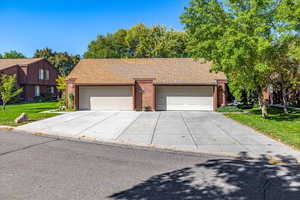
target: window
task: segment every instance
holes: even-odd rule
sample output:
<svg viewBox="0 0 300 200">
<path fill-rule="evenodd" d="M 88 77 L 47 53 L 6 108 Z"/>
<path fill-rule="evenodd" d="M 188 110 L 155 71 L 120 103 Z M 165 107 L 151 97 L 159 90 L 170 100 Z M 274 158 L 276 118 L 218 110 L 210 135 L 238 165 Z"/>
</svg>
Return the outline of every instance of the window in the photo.
<svg viewBox="0 0 300 200">
<path fill-rule="evenodd" d="M 44 71 L 45 70 L 41 69 L 39 71 L 39 80 L 44 80 Z"/>
<path fill-rule="evenodd" d="M 50 91 L 53 95 L 55 92 L 54 88 L 55 87 L 51 86 Z"/>
<path fill-rule="evenodd" d="M 35 86 L 35 96 L 40 96 L 40 86 Z"/>
<path fill-rule="evenodd" d="M 45 70 L 45 80 L 49 80 L 49 70 Z"/>
</svg>

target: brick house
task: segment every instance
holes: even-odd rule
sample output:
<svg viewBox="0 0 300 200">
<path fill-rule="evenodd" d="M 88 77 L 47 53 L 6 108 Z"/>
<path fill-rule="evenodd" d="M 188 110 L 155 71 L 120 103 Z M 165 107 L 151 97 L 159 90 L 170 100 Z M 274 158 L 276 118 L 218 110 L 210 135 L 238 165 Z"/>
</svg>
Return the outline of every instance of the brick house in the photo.
<svg viewBox="0 0 300 200">
<path fill-rule="evenodd" d="M 279 89 L 274 89 L 273 87 L 269 87 L 264 93 L 264 98 L 272 105 L 276 104 L 283 105 L 283 95 L 281 90 Z M 300 107 L 300 85 L 298 85 L 293 91 L 289 92 L 287 99 L 289 103 L 291 103 L 293 104 L 289 106 Z"/>
<path fill-rule="evenodd" d="M 227 95 L 227 79 L 223 73 L 216 73 L 210 72 L 211 64 L 202 62 L 187 58 L 155 58 L 153 59 L 84 59 L 80 61 L 67 78 L 67 96 L 74 94 L 74 103 L 77 110 L 142 110 L 146 108 L 152 110 L 203 110 L 214 111 L 217 107 L 226 105 Z"/>
<path fill-rule="evenodd" d="M 56 88 L 56 80 L 59 73 L 57 69 L 49 63 L 46 59 L 40 58 L 35 58 L 33 59 L 0 59 L 0 73 L 10 75 L 16 75 L 17 85 L 19 88 L 23 88 L 23 92 L 21 95 L 21 99 L 27 101 L 32 101 L 36 97 L 43 95 L 47 93 L 52 93 L 53 97 L 57 96 L 58 92 Z"/>
</svg>

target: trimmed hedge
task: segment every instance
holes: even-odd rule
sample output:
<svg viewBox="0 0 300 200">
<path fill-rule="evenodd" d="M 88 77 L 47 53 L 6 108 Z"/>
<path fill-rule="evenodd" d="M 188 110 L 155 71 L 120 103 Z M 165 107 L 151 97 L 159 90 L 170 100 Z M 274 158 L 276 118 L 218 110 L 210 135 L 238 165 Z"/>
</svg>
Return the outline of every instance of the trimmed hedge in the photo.
<svg viewBox="0 0 300 200">
<path fill-rule="evenodd" d="M 217 108 L 217 112 L 242 112 L 244 111 L 236 106 L 225 106 Z"/>
</svg>

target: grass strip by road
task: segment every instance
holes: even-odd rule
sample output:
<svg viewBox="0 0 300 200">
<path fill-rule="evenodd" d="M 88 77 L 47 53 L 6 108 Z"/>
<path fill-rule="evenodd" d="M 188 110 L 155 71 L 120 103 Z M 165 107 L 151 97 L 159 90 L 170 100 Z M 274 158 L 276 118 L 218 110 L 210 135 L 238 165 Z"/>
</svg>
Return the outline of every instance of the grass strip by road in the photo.
<svg viewBox="0 0 300 200">
<path fill-rule="evenodd" d="M 0 125 L 4 125 L 13 126 L 23 125 L 25 123 L 19 124 L 15 124 L 14 120 L 23 113 L 27 114 L 30 120 L 26 123 L 36 121 L 58 115 L 57 113 L 41 113 L 39 112 L 56 109 L 57 107 L 57 102 L 42 102 L 40 103 L 31 103 L 21 104 L 7 105 L 5 111 L 2 110 L 2 107 L 0 107 Z"/>
</svg>

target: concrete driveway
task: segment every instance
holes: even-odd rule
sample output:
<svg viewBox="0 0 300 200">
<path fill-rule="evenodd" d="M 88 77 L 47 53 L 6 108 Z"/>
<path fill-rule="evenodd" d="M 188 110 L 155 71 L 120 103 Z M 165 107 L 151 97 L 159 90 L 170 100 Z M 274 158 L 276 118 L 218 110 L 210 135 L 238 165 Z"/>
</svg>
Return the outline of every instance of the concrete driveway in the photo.
<svg viewBox="0 0 300 200">
<path fill-rule="evenodd" d="M 287 146 L 258 133 L 251 129 L 225 117 L 219 113 L 194 111 L 147 112 L 109 112 L 81 111 L 66 114 L 22 126 L 16 129 L 38 133 L 43 133 L 60 136 L 103 141 L 115 142 L 139 145 L 143 145 L 180 150 L 194 151 L 227 155 L 237 155 L 243 153 L 247 153 L 248 155 L 257 157 L 262 155 L 277 156 L 291 156 L 295 158 L 300 158 L 300 152 L 294 150 Z"/>
</svg>

